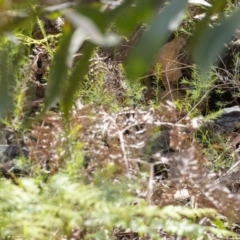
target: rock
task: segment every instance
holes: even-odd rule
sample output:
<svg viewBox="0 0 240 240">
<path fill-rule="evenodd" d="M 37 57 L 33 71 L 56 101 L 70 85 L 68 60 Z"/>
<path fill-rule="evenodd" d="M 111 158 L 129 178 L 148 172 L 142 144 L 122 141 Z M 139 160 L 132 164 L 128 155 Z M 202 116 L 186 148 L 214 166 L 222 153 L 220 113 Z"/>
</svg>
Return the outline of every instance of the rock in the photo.
<svg viewBox="0 0 240 240">
<path fill-rule="evenodd" d="M 234 132 L 240 129 L 240 107 L 238 106 L 234 106 L 230 108 L 225 108 L 222 110 L 222 114 L 220 116 L 213 120 L 213 123 L 212 123 L 214 131 L 218 131 L 228 133 Z"/>
<path fill-rule="evenodd" d="M 27 174 L 29 167 L 25 162 L 21 162 L 19 159 L 20 156 L 23 156 L 28 159 L 29 151 L 26 147 L 27 146 L 11 145 L 0 145 L 0 171 L 3 176 L 8 178 L 12 176 L 12 174 L 15 176 L 19 177 Z"/>
</svg>

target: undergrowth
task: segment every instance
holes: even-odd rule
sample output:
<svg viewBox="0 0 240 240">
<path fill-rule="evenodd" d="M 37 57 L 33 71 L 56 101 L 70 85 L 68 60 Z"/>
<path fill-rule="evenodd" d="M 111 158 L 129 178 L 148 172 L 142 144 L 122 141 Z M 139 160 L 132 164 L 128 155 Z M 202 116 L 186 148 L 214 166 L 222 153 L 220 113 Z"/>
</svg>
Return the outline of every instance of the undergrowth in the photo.
<svg viewBox="0 0 240 240">
<path fill-rule="evenodd" d="M 51 111 L 47 111 L 40 119 L 36 118 L 44 105 L 42 102 L 34 108 L 28 100 L 28 72 L 25 67 L 31 65 L 28 58 L 23 57 L 15 66 L 11 108 L 5 109 L 8 113 L 2 121 L 3 132 L 10 130 L 17 138 L 17 145 L 20 145 L 19 135 L 23 139 L 29 151 L 29 156 L 14 157 L 12 168 L 27 169 L 21 178 L 11 173 L 0 179 L 0 239 L 121 239 L 122 235 L 127 234 L 145 239 L 158 239 L 163 236 L 179 236 L 191 239 L 215 239 L 235 236 L 224 217 L 238 221 L 239 204 L 238 199 L 228 195 L 228 191 L 221 191 L 215 177 L 209 180 L 209 173 L 229 169 L 235 161 L 229 138 L 211 128 L 203 129 L 198 122 L 198 117 L 206 106 L 217 79 L 216 68 L 212 68 L 206 78 L 201 77 L 196 66 L 193 66 L 191 79 L 184 78 L 181 82 L 187 87 L 185 98 L 178 100 L 174 103 L 169 102 L 162 104 L 159 94 L 162 90 L 161 80 L 161 68 L 158 64 L 155 70 L 156 76 L 154 90 L 154 97 L 149 104 L 144 98 L 145 86 L 139 83 L 125 82 L 123 100 L 121 104 L 114 94 L 106 89 L 106 74 L 98 73 L 93 82 L 88 73 L 85 75 L 74 98 L 75 103 L 69 112 L 69 119 L 63 118 L 61 103 Z M 37 22 L 43 35 L 42 39 L 34 39 L 32 35 L 19 31 L 16 35 L 19 42 L 26 48 L 26 52 L 31 52 L 34 45 L 43 45 L 50 57 L 54 57 L 57 43 L 62 34 L 50 35 L 45 32 L 43 22 L 38 17 Z M 8 62 L 14 61 L 19 46 L 11 44 Z M 235 60 L 234 78 L 238 79 L 239 55 Z M 7 38 L 1 38 L 1 52 L 8 43 Z M 189 190 L 188 196 L 176 196 L 179 191 Z M 6 77 L 13 69 L 9 68 L 7 74 L 2 69 L 0 77 Z M 187 33 L 191 32 L 192 22 L 183 32 Z M 117 66 L 121 71 L 125 77 L 124 66 Z M 0 166 L 5 169 L 7 161 L 3 160 Z M 220 114 L 211 113 L 214 120 Z M 0 61 L 2 66 L 4 59 L 2 54 Z M 49 75 L 47 69 L 42 78 Z M 164 176 L 162 168 L 168 173 Z M 157 176 L 155 169 L 160 169 Z M 206 122 L 212 119 L 206 117 Z M 143 152 L 149 146 L 148 152 Z M 236 80 L 234 86 L 238 87 Z M 4 100 L 8 102 L 8 96 Z"/>
</svg>

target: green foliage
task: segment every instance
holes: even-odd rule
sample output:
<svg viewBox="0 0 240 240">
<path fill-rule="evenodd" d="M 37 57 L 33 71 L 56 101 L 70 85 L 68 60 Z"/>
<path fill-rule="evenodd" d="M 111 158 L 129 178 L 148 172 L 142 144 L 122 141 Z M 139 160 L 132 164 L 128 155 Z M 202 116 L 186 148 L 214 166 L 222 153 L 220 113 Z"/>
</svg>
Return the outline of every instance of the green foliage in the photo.
<svg viewBox="0 0 240 240">
<path fill-rule="evenodd" d="M 235 157 L 231 147 L 230 138 L 226 136 L 222 133 L 221 132 L 217 132 L 211 127 L 207 127 L 209 128 L 204 128 L 199 131 L 197 135 L 201 142 L 204 146 L 204 154 L 208 160 L 209 162 L 207 167 L 213 171 L 216 172 L 228 169 L 232 166 L 235 161 Z"/>
<path fill-rule="evenodd" d="M 148 206 L 142 201 L 138 200 L 138 204 L 133 207 L 131 205 L 135 199 L 133 195 L 129 193 L 128 183 L 121 182 L 121 184 L 106 179 L 101 183 L 97 181 L 97 185 L 86 185 L 82 180 L 74 181 L 70 179 L 66 173 L 60 173 L 50 178 L 48 182 L 36 183 L 34 179 L 19 179 L 18 185 L 14 185 L 10 181 L 4 180 L 0 180 L 0 201 L 1 225 L 0 230 L 2 239 L 9 237 L 12 239 L 20 238 L 29 239 L 60 239 L 64 236 L 70 238 L 73 229 L 87 229 L 87 233 L 81 239 L 111 239 L 112 232 L 112 228 L 117 226 L 125 228 L 137 229 L 140 234 L 149 234 L 152 239 L 158 238 L 158 234 L 153 231 L 156 227 L 163 229 L 169 233 L 192 237 L 192 239 L 203 235 L 207 232 L 216 232 L 213 228 L 200 226 L 186 219 L 198 217 L 207 216 L 213 217 L 216 213 L 213 209 L 190 209 L 183 207 L 168 206 L 161 209 L 155 206 Z M 218 234 L 228 235 L 228 231 L 219 229 Z M 8 189 L 8 196 L 4 195 Z"/>
<path fill-rule="evenodd" d="M 126 97 L 125 104 L 128 106 L 140 106 L 144 104 L 144 98 L 143 93 L 145 88 L 142 84 L 138 83 L 128 83 L 126 87 Z"/>
<path fill-rule="evenodd" d="M 114 96 L 115 95 L 112 95 L 107 92 L 105 82 L 104 84 L 105 75 L 104 73 L 100 73 L 97 77 L 95 82 L 91 82 L 88 78 L 88 76 L 84 76 L 82 81 L 81 82 L 79 94 L 77 94 L 77 96 L 82 98 L 85 104 L 93 104 L 96 106 L 104 106 L 109 107 L 113 111 L 119 110 L 119 105 Z"/>
<path fill-rule="evenodd" d="M 183 78 L 181 81 L 182 84 L 187 87 L 186 94 L 186 101 L 182 102 L 176 102 L 177 105 L 179 109 L 184 109 L 189 115 L 190 116 L 194 117 L 199 115 L 199 109 L 203 108 L 207 109 L 206 105 L 208 101 L 207 101 L 210 94 L 215 87 L 214 84 L 216 80 L 216 77 L 214 68 L 212 68 L 211 72 L 210 70 L 207 76 L 203 76 L 199 74 L 199 69 L 197 69 L 196 65 L 193 65 L 192 70 L 192 75 L 191 79 Z"/>
</svg>

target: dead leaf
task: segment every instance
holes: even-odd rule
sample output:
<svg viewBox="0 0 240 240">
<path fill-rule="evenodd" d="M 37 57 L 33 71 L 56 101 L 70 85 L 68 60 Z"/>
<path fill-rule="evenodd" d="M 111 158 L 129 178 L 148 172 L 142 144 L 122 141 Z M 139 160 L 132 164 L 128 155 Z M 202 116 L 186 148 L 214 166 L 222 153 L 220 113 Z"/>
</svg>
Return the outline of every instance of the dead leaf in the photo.
<svg viewBox="0 0 240 240">
<path fill-rule="evenodd" d="M 161 77 L 164 87 L 168 90 L 172 89 L 171 88 L 172 83 L 177 82 L 182 75 L 181 67 L 181 63 L 178 60 L 178 58 L 180 51 L 183 47 L 185 43 L 185 39 L 181 37 L 177 38 L 176 38 L 170 42 L 169 42 L 163 46 L 158 55 L 155 62 L 155 67 L 157 65 L 156 64 L 160 64 L 161 68 Z"/>
</svg>

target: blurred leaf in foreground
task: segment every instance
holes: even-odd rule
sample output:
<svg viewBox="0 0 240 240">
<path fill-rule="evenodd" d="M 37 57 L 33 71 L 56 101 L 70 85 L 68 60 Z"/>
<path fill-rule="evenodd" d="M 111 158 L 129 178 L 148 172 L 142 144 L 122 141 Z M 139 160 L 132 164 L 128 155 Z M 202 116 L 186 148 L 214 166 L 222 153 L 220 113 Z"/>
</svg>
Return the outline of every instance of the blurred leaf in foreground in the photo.
<svg viewBox="0 0 240 240">
<path fill-rule="evenodd" d="M 84 50 L 83 55 L 77 63 L 70 77 L 68 82 L 68 86 L 65 92 L 64 98 L 63 101 L 63 108 L 65 117 L 67 118 L 72 105 L 75 94 L 78 89 L 79 83 L 84 80 L 84 76 L 86 73 L 88 69 L 89 63 L 90 63 L 89 60 L 91 56 L 94 49 L 94 47 L 93 45 L 89 43 Z"/>
<path fill-rule="evenodd" d="M 162 10 L 154 19 L 150 25 L 149 30 L 145 34 L 141 40 L 138 46 L 134 50 L 131 55 L 127 65 L 128 66 L 127 73 L 130 80 L 135 80 L 142 76 L 148 69 L 150 65 L 153 61 L 159 49 L 163 44 L 169 36 L 170 32 L 176 29 L 181 22 L 184 15 L 185 9 L 187 5 L 188 0 L 184 0 L 180 1 L 173 1 Z"/>
<path fill-rule="evenodd" d="M 226 19 L 222 20 L 221 24 L 213 28 L 209 26 L 202 31 L 201 35 L 199 35 L 197 40 L 193 35 L 193 54 L 194 58 L 198 64 L 202 73 L 205 74 L 207 73 L 213 61 L 217 58 L 218 54 L 221 54 L 224 48 L 224 44 L 229 40 L 234 33 L 236 29 L 240 26 L 239 15 L 240 17 L 240 9 L 238 9 Z M 197 32 L 194 34 L 198 34 Z"/>
<path fill-rule="evenodd" d="M 54 56 L 53 62 L 50 70 L 49 81 L 47 91 L 46 108 L 47 108 L 56 103 L 59 99 L 60 98 L 67 81 L 67 74 L 68 68 L 67 63 L 67 59 L 70 43 L 73 32 L 73 29 L 69 23 L 65 23 L 64 27 L 63 28 L 63 35 L 61 41 L 57 50 Z"/>
<path fill-rule="evenodd" d="M 17 79 L 17 75 L 16 73 L 18 69 L 18 64 L 20 60 L 20 54 L 15 52 L 16 50 L 11 42 L 3 42 L 7 40 L 1 39 L 0 40 L 1 44 L 0 53 L 0 119 L 2 119 L 11 105 L 12 100 L 13 96 L 12 94 L 14 83 Z"/>
</svg>

